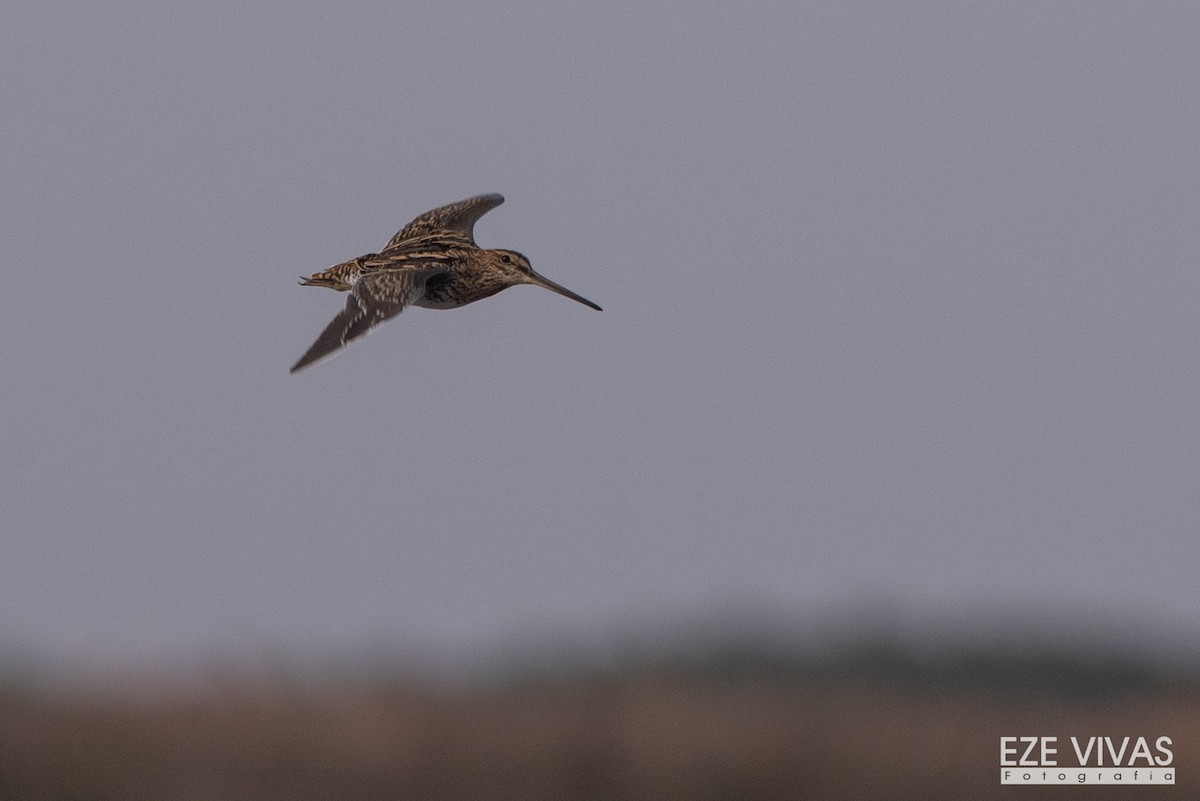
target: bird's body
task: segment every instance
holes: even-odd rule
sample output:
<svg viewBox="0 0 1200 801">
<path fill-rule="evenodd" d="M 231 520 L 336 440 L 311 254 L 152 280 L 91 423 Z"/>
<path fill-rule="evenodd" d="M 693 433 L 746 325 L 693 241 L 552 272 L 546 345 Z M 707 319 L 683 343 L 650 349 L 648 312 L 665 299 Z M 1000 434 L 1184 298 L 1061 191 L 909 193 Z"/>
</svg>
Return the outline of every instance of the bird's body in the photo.
<svg viewBox="0 0 1200 801">
<path fill-rule="evenodd" d="M 337 316 L 290 371 L 294 372 L 336 353 L 350 341 L 361 336 L 410 305 L 433 309 L 456 308 L 493 295 L 516 284 L 532 284 L 542 286 L 600 311 L 599 306 L 535 273 L 524 255 L 508 250 L 478 248 L 473 239 L 473 225 L 480 216 L 504 201 L 502 196 L 494 194 L 479 196 L 427 212 L 403 227 L 380 253 L 361 256 L 301 279 L 301 284 L 351 292 L 344 310 Z"/>
</svg>

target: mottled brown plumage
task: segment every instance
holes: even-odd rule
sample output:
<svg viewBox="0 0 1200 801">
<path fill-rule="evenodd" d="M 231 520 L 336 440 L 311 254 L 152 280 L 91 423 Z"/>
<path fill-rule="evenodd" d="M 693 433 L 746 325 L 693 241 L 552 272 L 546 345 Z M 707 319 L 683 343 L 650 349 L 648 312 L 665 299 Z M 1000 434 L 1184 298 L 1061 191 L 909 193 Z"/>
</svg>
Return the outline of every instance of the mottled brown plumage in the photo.
<svg viewBox="0 0 1200 801">
<path fill-rule="evenodd" d="M 478 247 L 473 238 L 473 225 L 482 215 L 504 201 L 500 194 L 478 196 L 426 212 L 403 227 L 380 253 L 364 255 L 301 279 L 302 284 L 350 292 L 345 308 L 331 322 L 299 361 L 291 369 L 292 373 L 335 354 L 349 342 L 364 335 L 411 304 L 432 309 L 453 309 L 495 294 L 518 283 L 542 286 L 600 311 L 600 306 L 535 273 L 524 255 L 510 250 L 485 250 Z"/>
</svg>

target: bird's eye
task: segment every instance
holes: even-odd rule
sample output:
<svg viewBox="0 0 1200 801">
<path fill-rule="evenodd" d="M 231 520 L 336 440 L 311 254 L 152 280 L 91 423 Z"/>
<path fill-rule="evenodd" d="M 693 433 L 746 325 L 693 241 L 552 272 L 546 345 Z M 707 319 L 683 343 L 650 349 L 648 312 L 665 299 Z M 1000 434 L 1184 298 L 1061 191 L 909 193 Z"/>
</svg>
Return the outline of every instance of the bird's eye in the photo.
<svg viewBox="0 0 1200 801">
<path fill-rule="evenodd" d="M 501 260 L 504 263 L 510 263 L 511 259 L 509 255 L 506 254 L 502 255 Z"/>
</svg>

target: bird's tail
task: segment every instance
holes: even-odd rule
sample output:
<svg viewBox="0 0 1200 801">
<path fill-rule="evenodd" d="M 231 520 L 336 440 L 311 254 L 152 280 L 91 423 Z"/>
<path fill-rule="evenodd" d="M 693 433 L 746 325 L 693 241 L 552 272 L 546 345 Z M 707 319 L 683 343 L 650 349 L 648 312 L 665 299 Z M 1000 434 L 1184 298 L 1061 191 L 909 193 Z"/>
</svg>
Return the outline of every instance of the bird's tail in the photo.
<svg viewBox="0 0 1200 801">
<path fill-rule="evenodd" d="M 314 286 L 330 288 L 339 291 L 346 291 L 350 289 L 351 285 L 343 280 L 327 276 L 322 273 L 317 273 L 309 277 L 301 277 L 300 284 L 306 286 Z"/>
<path fill-rule="evenodd" d="M 307 286 L 316 286 L 329 288 L 339 291 L 346 291 L 350 289 L 354 280 L 361 272 L 365 260 L 374 256 L 376 254 L 370 254 L 352 260 L 335 265 L 308 277 L 302 277 L 300 283 Z"/>
</svg>

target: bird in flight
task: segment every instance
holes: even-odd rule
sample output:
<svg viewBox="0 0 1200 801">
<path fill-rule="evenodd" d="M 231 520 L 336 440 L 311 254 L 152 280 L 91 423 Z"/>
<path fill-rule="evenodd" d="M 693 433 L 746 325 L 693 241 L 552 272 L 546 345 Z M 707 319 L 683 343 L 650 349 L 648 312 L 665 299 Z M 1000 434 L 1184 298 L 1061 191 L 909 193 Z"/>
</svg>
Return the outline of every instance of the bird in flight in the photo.
<svg viewBox="0 0 1200 801">
<path fill-rule="evenodd" d="M 325 359 L 411 305 L 433 309 L 453 309 L 493 295 L 508 287 L 526 283 L 541 286 L 599 311 L 602 307 L 536 273 L 525 256 L 512 250 L 478 248 L 473 236 L 473 225 L 483 214 L 504 202 L 502 195 L 487 193 L 423 213 L 403 227 L 380 252 L 364 255 L 301 279 L 301 285 L 325 287 L 350 293 L 344 309 L 335 317 L 306 352 L 291 368 L 292 373 Z"/>
</svg>

